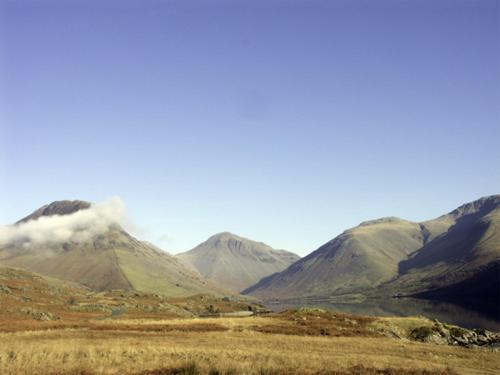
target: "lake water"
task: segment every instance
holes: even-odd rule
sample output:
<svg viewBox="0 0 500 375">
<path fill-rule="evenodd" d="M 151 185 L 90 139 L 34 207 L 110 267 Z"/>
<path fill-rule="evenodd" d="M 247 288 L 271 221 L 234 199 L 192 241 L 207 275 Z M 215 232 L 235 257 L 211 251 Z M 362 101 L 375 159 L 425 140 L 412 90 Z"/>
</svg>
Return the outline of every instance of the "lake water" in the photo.
<svg viewBox="0 0 500 375">
<path fill-rule="evenodd" d="M 359 303 L 334 303 L 318 301 L 310 302 L 312 301 L 303 302 L 299 301 L 291 303 L 271 302 L 266 303 L 267 307 L 278 312 L 287 309 L 307 306 L 325 308 L 356 314 L 375 316 L 416 316 L 420 315 L 433 319 L 437 319 L 441 322 L 458 325 L 467 328 L 483 328 L 491 331 L 500 332 L 500 315 L 498 309 L 489 307 L 485 308 L 483 301 L 469 302 L 466 307 L 454 303 L 432 300 L 428 300 L 409 298 L 389 298 L 387 299 L 377 299 L 369 300 Z"/>
</svg>

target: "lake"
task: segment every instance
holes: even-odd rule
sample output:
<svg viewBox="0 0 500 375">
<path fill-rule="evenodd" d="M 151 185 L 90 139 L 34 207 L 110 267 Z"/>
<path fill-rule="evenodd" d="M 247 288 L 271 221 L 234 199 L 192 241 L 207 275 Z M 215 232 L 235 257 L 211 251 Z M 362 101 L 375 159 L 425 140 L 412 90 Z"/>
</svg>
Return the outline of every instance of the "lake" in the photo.
<svg viewBox="0 0 500 375">
<path fill-rule="evenodd" d="M 485 307 L 483 301 L 468 301 L 467 305 L 433 300 L 427 300 L 411 298 L 388 298 L 386 299 L 371 299 L 358 303 L 334 303 L 322 301 L 312 301 L 303 302 L 299 301 L 289 302 L 267 302 L 266 306 L 276 312 L 291 308 L 304 307 L 313 307 L 326 308 L 355 314 L 375 316 L 416 316 L 420 315 L 446 323 L 453 324 L 467 328 L 483 328 L 491 331 L 500 332 L 500 316 L 496 307 Z"/>
</svg>

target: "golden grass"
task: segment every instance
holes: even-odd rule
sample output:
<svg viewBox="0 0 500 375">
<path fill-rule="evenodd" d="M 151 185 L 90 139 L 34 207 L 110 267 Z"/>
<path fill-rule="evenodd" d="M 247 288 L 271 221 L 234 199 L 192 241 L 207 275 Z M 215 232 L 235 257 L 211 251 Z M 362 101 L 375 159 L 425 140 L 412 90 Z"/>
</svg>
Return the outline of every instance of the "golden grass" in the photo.
<svg viewBox="0 0 500 375">
<path fill-rule="evenodd" d="M 331 371 L 344 372 L 361 365 L 365 368 L 358 374 L 375 374 L 374 369 L 416 369 L 415 374 L 424 374 L 423 370 L 444 372 L 448 367 L 460 374 L 497 374 L 500 370 L 500 355 L 495 352 L 413 342 L 383 337 L 336 337 L 288 335 L 258 332 L 253 328 L 276 323 L 277 317 L 249 317 L 243 318 L 180 319 L 154 321 L 142 319 L 92 321 L 88 326 L 80 328 L 53 329 L 42 331 L 24 331 L 0 333 L 0 373 L 5 375 L 18 374 L 31 374 L 36 375 L 73 373 L 104 374 L 132 374 L 163 369 L 165 374 L 172 369 L 181 369 L 187 363 L 192 361 L 197 364 L 202 374 L 208 373 L 211 368 L 217 368 L 220 373 L 231 371 L 235 374 L 295 374 L 325 374 Z M 129 326 L 140 327 L 130 331 Z M 381 372 L 396 375 L 398 372 Z M 155 330 L 150 327 L 159 327 L 163 329 Z M 198 327 L 194 331 L 189 327 Z"/>
</svg>

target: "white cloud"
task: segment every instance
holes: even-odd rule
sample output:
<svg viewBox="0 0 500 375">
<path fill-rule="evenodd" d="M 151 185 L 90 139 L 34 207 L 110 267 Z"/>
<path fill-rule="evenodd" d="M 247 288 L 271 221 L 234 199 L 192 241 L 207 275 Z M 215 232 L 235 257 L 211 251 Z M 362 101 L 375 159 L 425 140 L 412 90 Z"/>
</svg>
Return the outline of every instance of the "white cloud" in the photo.
<svg viewBox="0 0 500 375">
<path fill-rule="evenodd" d="M 25 246 L 67 242 L 82 242 L 90 239 L 95 236 L 104 232 L 112 225 L 118 225 L 123 226 L 127 224 L 125 205 L 119 197 L 115 197 L 102 203 L 92 204 L 90 208 L 78 211 L 72 214 L 64 215 L 43 216 L 38 219 L 14 225 L 0 227 L 0 247 L 15 243 Z"/>
</svg>

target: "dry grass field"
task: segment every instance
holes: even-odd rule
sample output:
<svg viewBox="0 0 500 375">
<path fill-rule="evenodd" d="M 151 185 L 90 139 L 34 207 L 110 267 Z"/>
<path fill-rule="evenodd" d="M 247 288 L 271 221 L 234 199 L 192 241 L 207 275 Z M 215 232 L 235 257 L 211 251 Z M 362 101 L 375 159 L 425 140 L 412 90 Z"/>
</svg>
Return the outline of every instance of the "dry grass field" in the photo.
<svg viewBox="0 0 500 375">
<path fill-rule="evenodd" d="M 259 314 L 252 316 L 234 317 L 223 314 L 253 309 L 258 312 L 258 306 L 247 301 L 205 296 L 172 299 L 154 295 L 119 292 L 96 293 L 20 270 L 4 269 L 0 271 L 0 375 L 29 374 L 35 375 L 56 374 L 80 375 L 101 374 L 192 374 L 231 375 L 256 374 L 265 375 L 308 374 L 357 375 L 378 374 L 434 375 L 453 374 L 500 374 L 500 353 L 490 348 L 469 348 L 411 341 L 409 333 L 417 327 L 432 327 L 433 322 L 423 318 L 372 318 L 316 309 L 304 309 L 274 314 Z"/>
<path fill-rule="evenodd" d="M 500 370 L 500 353 L 489 350 L 464 348 L 446 345 L 437 345 L 387 337 L 367 330 L 373 322 L 367 323 L 366 328 L 358 328 L 356 323 L 350 324 L 362 333 L 360 337 L 347 329 L 345 337 L 331 327 L 333 335 L 326 335 L 315 331 L 315 324 L 305 324 L 293 332 L 296 322 L 285 317 L 265 317 L 226 318 L 191 318 L 156 320 L 136 319 L 90 321 L 87 325 L 76 328 L 64 328 L 42 323 L 35 329 L 0 333 L 0 373 L 5 374 L 237 374 L 372 374 L 497 374 Z M 280 327 L 286 327 L 283 332 L 279 332 Z"/>
</svg>

